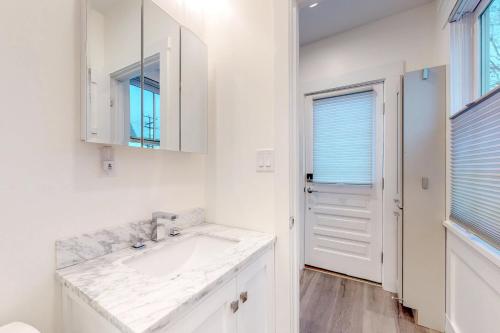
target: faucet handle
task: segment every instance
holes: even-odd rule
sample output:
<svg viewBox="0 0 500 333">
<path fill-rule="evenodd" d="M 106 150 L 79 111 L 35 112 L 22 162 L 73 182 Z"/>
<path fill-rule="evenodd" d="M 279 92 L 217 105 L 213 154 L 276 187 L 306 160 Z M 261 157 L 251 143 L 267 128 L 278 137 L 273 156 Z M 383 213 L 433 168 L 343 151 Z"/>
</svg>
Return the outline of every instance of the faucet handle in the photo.
<svg viewBox="0 0 500 333">
<path fill-rule="evenodd" d="M 158 212 L 153 212 L 152 215 L 153 219 L 161 218 L 166 219 L 171 221 L 175 221 L 177 219 L 177 215 L 173 213 L 166 212 L 160 211 L 156 211 Z"/>
<path fill-rule="evenodd" d="M 145 247 L 144 241 L 145 240 L 140 237 L 136 237 L 135 240 L 132 241 L 132 248 L 136 249 L 140 249 L 144 247 Z"/>
<path fill-rule="evenodd" d="M 169 235 L 171 237 L 179 236 L 180 234 L 180 230 L 179 228 L 174 226 L 175 227 L 170 228 Z"/>
</svg>

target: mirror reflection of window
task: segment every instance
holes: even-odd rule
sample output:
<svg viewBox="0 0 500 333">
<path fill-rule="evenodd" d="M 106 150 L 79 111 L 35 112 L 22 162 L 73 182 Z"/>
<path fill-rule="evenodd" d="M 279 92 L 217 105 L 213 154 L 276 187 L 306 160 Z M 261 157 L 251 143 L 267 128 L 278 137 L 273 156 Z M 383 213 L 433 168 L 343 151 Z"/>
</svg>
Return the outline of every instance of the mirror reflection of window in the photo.
<svg viewBox="0 0 500 333">
<path fill-rule="evenodd" d="M 144 115 L 142 124 L 144 140 L 143 144 L 145 148 L 156 149 L 160 149 L 160 120 L 160 86 L 159 82 L 149 77 L 144 77 Z M 141 147 L 141 102 L 140 77 L 136 77 L 130 80 L 130 137 L 129 146 L 136 147 Z"/>
<path fill-rule="evenodd" d="M 141 138 L 143 136 L 142 147 L 152 149 L 160 149 L 161 127 L 160 88 L 160 66 L 159 55 L 154 55 L 144 61 L 144 108 L 142 111 L 143 116 L 141 121 L 141 76 L 135 76 L 128 81 L 129 88 L 130 108 L 130 135 L 128 145 L 131 147 L 141 147 Z"/>
<path fill-rule="evenodd" d="M 134 147 L 141 147 L 141 98 L 140 77 L 130 79 L 130 135 L 129 146 Z"/>
</svg>

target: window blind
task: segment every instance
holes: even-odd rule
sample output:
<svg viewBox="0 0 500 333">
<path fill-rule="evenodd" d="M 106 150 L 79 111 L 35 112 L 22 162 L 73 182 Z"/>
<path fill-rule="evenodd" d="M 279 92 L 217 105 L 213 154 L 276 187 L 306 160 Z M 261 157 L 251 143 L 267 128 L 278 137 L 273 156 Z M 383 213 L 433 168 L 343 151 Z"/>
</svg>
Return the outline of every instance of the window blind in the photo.
<svg viewBox="0 0 500 333">
<path fill-rule="evenodd" d="M 369 91 L 318 99 L 313 100 L 313 181 L 319 183 L 334 183 L 360 185 L 369 185 L 373 183 L 374 144 L 375 95 L 374 91 Z"/>
<path fill-rule="evenodd" d="M 492 92 L 456 115 L 452 117 L 451 150 L 451 219 L 463 225 L 496 247 L 500 248 L 500 88 Z"/>
<path fill-rule="evenodd" d="M 475 21 L 474 14 L 468 14 L 463 16 L 460 20 L 453 22 L 450 26 L 451 35 L 450 48 L 450 67 L 451 111 L 452 115 L 458 112 L 467 104 L 473 101 L 474 97 L 473 81 L 475 64 L 474 59 L 474 29 Z"/>
</svg>

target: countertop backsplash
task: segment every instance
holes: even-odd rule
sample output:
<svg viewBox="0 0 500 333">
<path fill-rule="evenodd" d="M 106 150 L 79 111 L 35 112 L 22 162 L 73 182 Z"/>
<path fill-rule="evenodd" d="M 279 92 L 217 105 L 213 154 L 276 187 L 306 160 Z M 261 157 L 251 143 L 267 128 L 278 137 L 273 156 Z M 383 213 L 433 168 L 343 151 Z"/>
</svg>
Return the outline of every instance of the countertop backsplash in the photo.
<svg viewBox="0 0 500 333">
<path fill-rule="evenodd" d="M 151 219 L 142 221 L 133 222 L 119 226 L 98 230 L 94 232 L 57 240 L 55 245 L 56 253 L 56 270 L 77 264 L 129 247 L 139 239 L 150 240 L 152 231 Z M 201 208 L 196 208 L 190 210 L 179 212 L 175 225 L 181 229 L 198 225 L 205 222 L 205 210 Z"/>
</svg>

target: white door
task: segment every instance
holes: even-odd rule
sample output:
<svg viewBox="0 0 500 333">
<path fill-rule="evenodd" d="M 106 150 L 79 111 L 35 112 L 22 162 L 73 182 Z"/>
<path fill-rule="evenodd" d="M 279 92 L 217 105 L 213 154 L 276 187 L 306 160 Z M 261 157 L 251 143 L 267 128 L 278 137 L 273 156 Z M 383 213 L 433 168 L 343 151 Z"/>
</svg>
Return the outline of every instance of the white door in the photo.
<svg viewBox="0 0 500 333">
<path fill-rule="evenodd" d="M 382 281 L 382 240 L 383 148 L 383 83 L 310 96 L 307 99 L 306 167 L 308 180 L 306 187 L 305 264 L 377 282 Z"/>
<path fill-rule="evenodd" d="M 237 313 L 238 327 L 238 333 L 270 333 L 274 332 L 274 294 L 273 290 L 274 274 L 274 257 L 272 251 L 269 251 L 263 256 L 259 260 L 243 270 L 238 277 L 238 287 L 239 309 Z"/>
</svg>

